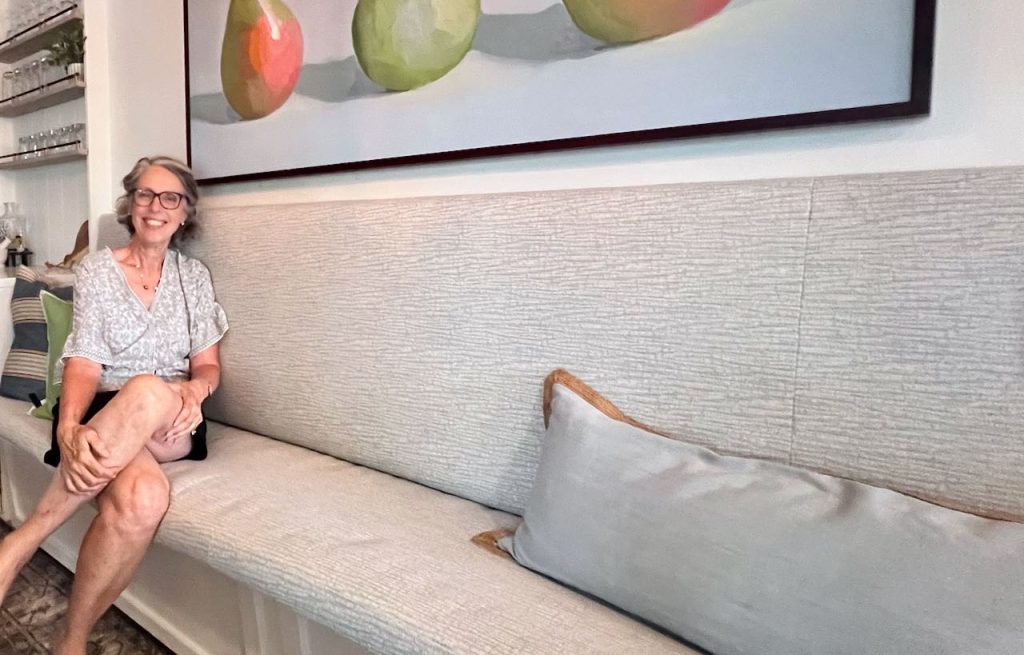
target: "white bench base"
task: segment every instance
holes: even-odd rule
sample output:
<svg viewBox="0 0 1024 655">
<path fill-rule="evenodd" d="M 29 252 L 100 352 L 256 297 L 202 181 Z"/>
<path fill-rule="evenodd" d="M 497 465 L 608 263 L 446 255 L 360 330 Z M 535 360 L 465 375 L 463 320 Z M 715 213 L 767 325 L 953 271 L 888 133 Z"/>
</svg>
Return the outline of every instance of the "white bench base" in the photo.
<svg viewBox="0 0 1024 655">
<path fill-rule="evenodd" d="M 142 563 L 132 583 L 114 604 L 178 655 L 360 655 L 369 652 L 342 636 L 297 614 L 289 608 L 194 559 L 154 542 Z M 18 447 L 0 439 L 0 482 L 2 486 L 2 519 L 17 526 L 25 520 L 43 492 L 53 470 Z M 80 510 L 44 544 L 44 550 L 69 569 L 74 570 L 81 539 L 97 511 L 90 503 Z"/>
</svg>

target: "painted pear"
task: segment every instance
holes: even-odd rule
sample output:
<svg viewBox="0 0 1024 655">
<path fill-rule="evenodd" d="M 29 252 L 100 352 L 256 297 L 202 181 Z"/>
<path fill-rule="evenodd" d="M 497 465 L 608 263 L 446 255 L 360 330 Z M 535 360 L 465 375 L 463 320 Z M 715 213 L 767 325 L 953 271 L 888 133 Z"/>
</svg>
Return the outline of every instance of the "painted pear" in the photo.
<svg viewBox="0 0 1024 655">
<path fill-rule="evenodd" d="M 360 66 L 370 79 L 389 90 L 404 91 L 425 85 L 444 76 L 462 60 L 472 45 L 481 13 L 480 0 L 359 0 L 355 13 L 352 28 L 354 50 Z"/>
<path fill-rule="evenodd" d="M 723 9 L 731 0 L 562 0 L 572 19 L 583 32 L 597 39 L 613 44 L 637 42 L 671 34 L 692 26 L 714 15 Z"/>
<path fill-rule="evenodd" d="M 243 119 L 250 120 L 265 117 L 281 107 L 290 96 L 299 78 L 303 59 L 303 37 L 300 25 L 286 5 L 280 0 L 231 0 L 221 51 L 221 77 L 224 94 L 230 105 Z"/>
</svg>

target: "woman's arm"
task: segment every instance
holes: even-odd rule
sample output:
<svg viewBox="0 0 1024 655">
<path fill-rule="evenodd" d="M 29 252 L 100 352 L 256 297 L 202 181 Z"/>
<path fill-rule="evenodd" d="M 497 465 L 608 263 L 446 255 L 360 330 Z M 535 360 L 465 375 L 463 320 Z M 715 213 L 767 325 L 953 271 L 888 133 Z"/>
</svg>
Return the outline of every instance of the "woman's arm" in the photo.
<svg viewBox="0 0 1024 655">
<path fill-rule="evenodd" d="M 95 395 L 102 368 L 100 364 L 81 357 L 71 357 L 66 361 L 63 374 L 61 396 L 59 404 L 60 412 L 57 438 L 61 451 L 61 471 L 67 490 L 73 493 L 86 493 L 101 488 L 113 478 L 115 472 L 99 463 L 98 458 L 107 456 L 106 448 L 95 431 L 80 422 Z"/>
<path fill-rule="evenodd" d="M 190 357 L 190 381 L 178 384 L 184 405 L 163 439 L 171 443 L 182 437 L 191 433 L 202 421 L 201 405 L 216 389 L 220 381 L 219 342 Z"/>
<path fill-rule="evenodd" d="M 190 378 L 189 383 L 202 393 L 202 400 L 208 398 L 216 389 L 220 381 L 220 365 L 219 350 L 220 346 L 219 342 L 194 355 L 190 359 Z"/>
</svg>

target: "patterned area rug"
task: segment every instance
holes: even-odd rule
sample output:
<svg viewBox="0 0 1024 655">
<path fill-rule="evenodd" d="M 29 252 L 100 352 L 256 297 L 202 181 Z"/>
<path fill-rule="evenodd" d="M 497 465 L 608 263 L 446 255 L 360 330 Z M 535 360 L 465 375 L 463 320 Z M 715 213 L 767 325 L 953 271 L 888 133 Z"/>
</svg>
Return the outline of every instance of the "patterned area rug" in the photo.
<svg viewBox="0 0 1024 655">
<path fill-rule="evenodd" d="M 49 655 L 53 638 L 64 620 L 73 575 L 55 560 L 40 550 L 15 580 L 0 611 L 0 655 Z M 88 655 L 174 655 L 170 651 L 116 608 L 111 608 L 100 620 L 94 629 L 89 644 Z M 12 529 L 0 521 L 0 537 L 5 536 Z"/>
</svg>

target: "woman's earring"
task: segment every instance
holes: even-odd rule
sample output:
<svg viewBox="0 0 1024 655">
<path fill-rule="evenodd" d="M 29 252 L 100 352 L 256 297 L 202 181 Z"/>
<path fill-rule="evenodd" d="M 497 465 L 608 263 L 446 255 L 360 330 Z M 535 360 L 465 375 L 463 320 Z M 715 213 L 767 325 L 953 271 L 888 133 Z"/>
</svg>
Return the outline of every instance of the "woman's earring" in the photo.
<svg viewBox="0 0 1024 655">
<path fill-rule="evenodd" d="M 183 221 L 179 224 L 182 226 L 184 226 L 185 225 L 185 221 Z"/>
</svg>

